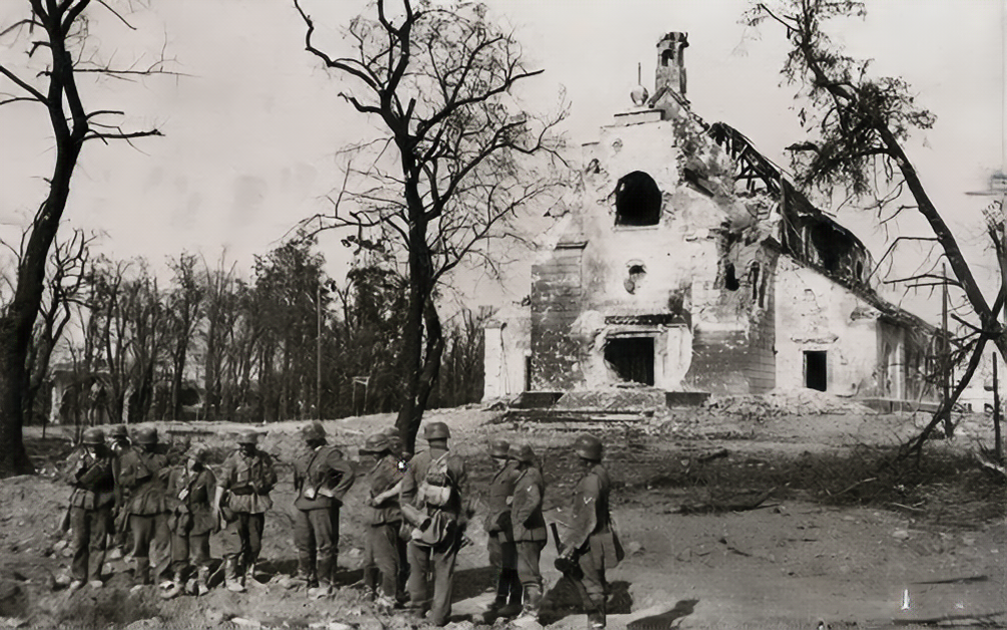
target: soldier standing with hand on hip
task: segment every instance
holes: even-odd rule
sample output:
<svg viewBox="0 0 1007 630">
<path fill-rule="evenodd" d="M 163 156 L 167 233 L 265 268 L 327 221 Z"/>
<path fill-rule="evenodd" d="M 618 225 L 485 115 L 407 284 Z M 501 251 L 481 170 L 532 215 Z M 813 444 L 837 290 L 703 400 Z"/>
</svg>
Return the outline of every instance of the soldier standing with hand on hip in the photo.
<svg viewBox="0 0 1007 630">
<path fill-rule="evenodd" d="M 567 544 L 563 552 L 556 561 L 557 567 L 573 580 L 581 596 L 588 618 L 588 630 L 598 630 L 606 626 L 606 570 L 616 567 L 623 557 L 623 551 L 617 535 L 612 526 L 609 502 L 611 487 L 610 475 L 601 463 L 603 448 L 602 443 L 594 436 L 585 434 L 577 439 L 573 447 L 585 473 L 574 490 L 571 529 L 567 536 Z M 578 575 L 571 574 L 567 569 L 574 565 L 579 567 Z"/>
<path fill-rule="evenodd" d="M 209 591 L 208 584 L 210 554 L 209 537 L 218 525 L 212 502 L 215 495 L 216 478 L 207 465 L 210 452 L 205 446 L 195 446 L 190 451 L 184 463 L 171 469 L 167 484 L 167 496 L 171 510 L 168 521 L 171 533 L 172 586 L 161 595 L 166 599 L 181 593 L 185 585 L 186 572 L 192 568 L 196 570 L 195 590 L 195 594 L 202 595 Z"/>
<path fill-rule="evenodd" d="M 84 431 L 80 448 L 71 455 L 64 471 L 64 478 L 73 488 L 70 500 L 70 523 L 72 530 L 72 581 L 69 588 L 71 592 L 80 589 L 86 581 L 94 588 L 102 588 L 101 572 L 104 561 L 107 535 L 111 524 L 111 512 L 114 499 L 114 485 L 111 458 L 105 447 L 105 437 L 101 428 L 91 427 Z"/>
<path fill-rule="evenodd" d="M 273 504 L 269 494 L 278 481 L 270 456 L 257 448 L 258 434 L 253 430 L 246 430 L 240 434 L 237 441 L 239 448 L 224 460 L 213 505 L 219 522 L 227 522 L 222 542 L 224 547 L 225 581 L 228 591 L 243 592 L 254 579 L 255 565 L 260 552 L 265 513 Z"/>
<path fill-rule="evenodd" d="M 303 428 L 301 433 L 307 448 L 294 462 L 294 488 L 296 492 L 294 531 L 295 544 L 298 550 L 298 576 L 307 581 L 309 597 L 315 599 L 332 594 L 334 587 L 334 577 L 337 567 L 337 548 L 339 536 L 339 512 L 343 498 L 355 481 L 355 471 L 352 465 L 336 447 L 327 445 L 326 434 L 320 422 L 314 421 Z"/>
</svg>

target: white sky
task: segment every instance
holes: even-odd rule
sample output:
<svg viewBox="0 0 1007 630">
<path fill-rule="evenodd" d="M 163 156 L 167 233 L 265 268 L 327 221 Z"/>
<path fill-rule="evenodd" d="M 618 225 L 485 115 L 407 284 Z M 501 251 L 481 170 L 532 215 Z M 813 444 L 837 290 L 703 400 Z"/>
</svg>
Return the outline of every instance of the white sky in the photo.
<svg viewBox="0 0 1007 630">
<path fill-rule="evenodd" d="M 156 124 L 166 137 L 141 140 L 136 146 L 88 144 L 74 179 L 66 220 L 72 225 L 106 232 L 100 249 L 120 257 L 144 255 L 156 266 L 183 250 L 203 252 L 212 263 L 226 247 L 228 259 L 250 268 L 252 253 L 266 254 L 298 220 L 327 209 L 323 197 L 338 184 L 334 153 L 348 142 L 367 136 L 371 123 L 336 98 L 340 86 L 303 47 L 304 28 L 290 1 L 281 0 L 150 0 L 152 11 L 130 17 L 140 31 L 129 32 L 96 5 L 96 33 L 107 54 L 114 49 L 120 61 L 154 53 L 164 44 L 182 78 L 151 78 L 135 84 L 107 80 L 85 91 L 92 106 L 127 110 L 129 125 Z M 656 42 L 665 31 L 688 31 L 688 95 L 696 112 L 708 121 L 724 120 L 750 137 L 767 157 L 786 165 L 781 149 L 801 137 L 792 105 L 794 89 L 779 83 L 785 44 L 782 32 L 767 24 L 756 34 L 739 23 L 745 0 L 491 0 L 490 5 L 514 26 L 529 58 L 547 71 L 526 89 L 530 109 L 550 109 L 562 85 L 573 108 L 565 127 L 572 146 L 594 139 L 598 127 L 629 106 L 628 93 L 636 83 L 637 62 L 643 64 L 643 83 L 652 89 Z M 937 114 L 937 127 L 909 142 L 910 155 L 933 197 L 964 242 L 980 234 L 979 212 L 990 200 L 963 194 L 985 188 L 987 175 L 1002 166 L 1003 0 L 877 0 L 868 3 L 868 20 L 834 25 L 834 39 L 847 45 L 850 55 L 876 59 L 875 73 L 902 75 L 919 93 L 919 102 Z M 0 107 L 0 236 L 9 239 L 42 197 L 51 162 L 48 123 L 29 104 Z M 366 5 L 362 0 L 304 0 L 330 50 L 344 46 L 334 33 Z M 334 236 L 322 239 L 332 276 L 341 277 L 348 254 Z M 840 219 L 855 230 L 878 257 L 885 247 L 866 221 L 842 214 Z M 23 67 L 24 55 L 10 35 L 0 39 L 0 61 L 13 68 Z M 0 24 L 5 26 L 24 3 L 1 0 Z M 478 294 L 471 303 L 490 302 L 489 294 Z M 518 298 L 527 284 L 508 296 Z M 0 92 L 11 86 L 0 78 Z"/>
</svg>

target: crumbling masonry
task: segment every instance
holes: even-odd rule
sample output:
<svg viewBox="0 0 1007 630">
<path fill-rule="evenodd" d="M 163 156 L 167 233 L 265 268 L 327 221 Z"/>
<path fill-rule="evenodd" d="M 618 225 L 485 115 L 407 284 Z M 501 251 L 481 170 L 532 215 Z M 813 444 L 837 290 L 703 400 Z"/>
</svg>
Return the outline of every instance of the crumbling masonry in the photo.
<svg viewBox="0 0 1007 630">
<path fill-rule="evenodd" d="M 555 244 L 534 266 L 529 305 L 500 312 L 486 330 L 486 399 L 509 397 L 524 391 L 567 392 L 633 382 L 668 391 L 703 391 L 717 393 L 761 393 L 777 387 L 805 387 L 866 399 L 917 401 L 933 398 L 922 376 L 932 364 L 934 329 L 916 317 L 882 300 L 870 283 L 874 264 L 867 249 L 852 233 L 815 208 L 741 133 L 723 123 L 707 124 L 691 111 L 686 96 L 684 49 L 689 45 L 685 33 L 669 33 L 659 42 L 655 90 L 651 97 L 642 86 L 633 91 L 634 109 L 616 115 L 613 125 L 602 128 L 599 141 L 585 146 L 576 202 L 557 228 Z"/>
</svg>

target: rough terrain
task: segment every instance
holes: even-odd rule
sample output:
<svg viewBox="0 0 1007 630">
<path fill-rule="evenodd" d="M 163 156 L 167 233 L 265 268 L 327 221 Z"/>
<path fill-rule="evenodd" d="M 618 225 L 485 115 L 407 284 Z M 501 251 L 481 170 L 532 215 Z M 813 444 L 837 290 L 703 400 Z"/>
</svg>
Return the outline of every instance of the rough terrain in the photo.
<svg viewBox="0 0 1007 630">
<path fill-rule="evenodd" d="M 973 415 L 962 420 L 956 439 L 933 444 L 928 453 L 958 454 L 952 478 L 917 487 L 906 477 L 906 488 L 866 469 L 880 449 L 905 441 L 926 418 L 907 415 L 881 415 L 820 400 L 718 400 L 704 408 L 661 413 L 630 421 L 540 423 L 507 421 L 500 413 L 474 408 L 432 412 L 428 416 L 451 424 L 454 448 L 466 456 L 477 489 L 491 472 L 485 446 L 492 435 L 531 444 L 540 456 L 548 486 L 547 520 L 564 523 L 567 496 L 575 480 L 574 462 L 566 448 L 580 430 L 603 433 L 607 460 L 617 484 L 615 519 L 630 556 L 608 576 L 613 588 L 609 627 L 618 630 L 650 614 L 667 613 L 657 620 L 632 624 L 633 630 L 656 628 L 815 628 L 820 619 L 836 627 L 903 627 L 909 624 L 1002 627 L 1005 623 L 1007 529 L 1004 519 L 1004 490 L 965 454 L 992 441 L 987 418 Z M 131 594 L 129 567 L 117 561 L 104 589 L 69 593 L 58 584 L 69 563 L 58 527 L 69 489 L 52 481 L 52 465 L 69 446 L 58 429 L 43 440 L 30 430 L 27 439 L 43 474 L 0 481 L 0 625 L 139 628 L 338 627 L 342 624 L 367 630 L 407 628 L 414 624 L 404 616 L 376 616 L 360 592 L 362 486 L 353 488 L 344 507 L 340 557 L 342 589 L 333 600 L 312 602 L 301 591 L 285 589 L 283 577 L 293 572 L 295 556 L 288 513 L 292 500 L 289 461 L 297 446 L 300 421 L 263 426 L 263 447 L 280 461 L 281 484 L 274 494 L 276 508 L 268 515 L 260 583 L 242 595 L 216 588 L 210 595 L 161 601 L 154 587 Z M 475 526 L 468 533 L 475 544 L 461 551 L 452 624 L 465 628 L 488 601 L 485 535 Z M 551 541 L 542 560 L 550 593 L 543 615 L 550 629 L 582 628 L 586 622 L 552 564 L 555 551 Z M 390 414 L 325 422 L 329 435 L 353 458 L 364 436 L 391 423 Z M 239 424 L 192 424 L 164 426 L 175 440 L 202 440 L 226 450 Z M 795 404 L 807 413 L 786 414 L 781 409 Z M 854 483 L 835 485 L 842 475 L 853 475 Z"/>
</svg>

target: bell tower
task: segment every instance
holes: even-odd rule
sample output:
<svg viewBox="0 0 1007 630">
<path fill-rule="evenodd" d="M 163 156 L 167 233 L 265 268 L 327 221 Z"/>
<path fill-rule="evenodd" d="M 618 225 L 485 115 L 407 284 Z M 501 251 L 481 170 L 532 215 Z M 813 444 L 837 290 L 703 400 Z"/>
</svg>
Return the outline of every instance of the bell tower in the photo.
<svg viewBox="0 0 1007 630">
<path fill-rule="evenodd" d="M 684 62 L 684 49 L 689 46 L 687 33 L 681 32 L 669 32 L 657 43 L 657 62 L 655 76 L 655 95 L 659 92 L 663 86 L 673 91 L 683 98 L 686 98 L 686 72 Z"/>
</svg>

